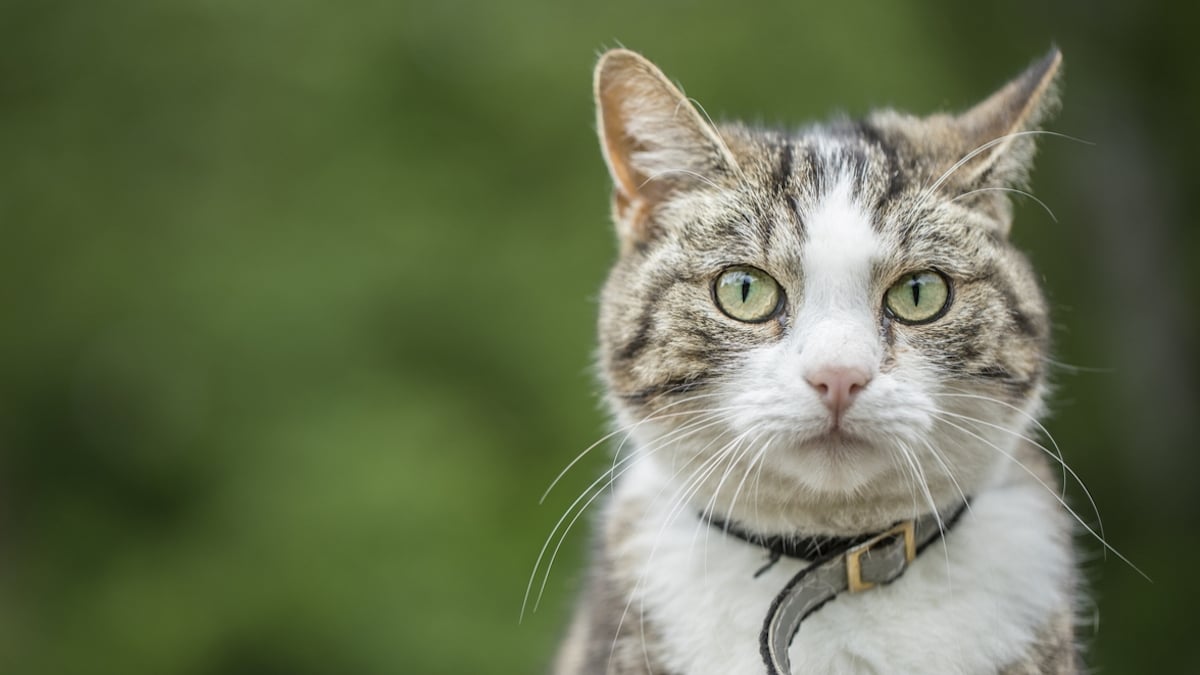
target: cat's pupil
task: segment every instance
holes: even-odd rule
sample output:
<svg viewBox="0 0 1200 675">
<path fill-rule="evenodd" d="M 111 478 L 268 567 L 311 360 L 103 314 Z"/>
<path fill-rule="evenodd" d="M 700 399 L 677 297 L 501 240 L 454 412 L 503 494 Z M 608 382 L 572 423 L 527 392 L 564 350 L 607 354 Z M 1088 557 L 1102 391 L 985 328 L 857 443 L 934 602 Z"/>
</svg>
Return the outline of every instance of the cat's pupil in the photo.
<svg viewBox="0 0 1200 675">
<path fill-rule="evenodd" d="M 742 301 L 744 304 L 747 300 L 750 292 L 751 284 L 751 280 L 749 276 L 744 276 L 742 281 L 741 294 Z"/>
<path fill-rule="evenodd" d="M 913 299 L 913 304 L 915 307 L 919 307 L 920 292 L 920 288 L 921 284 L 916 278 L 913 278 L 910 283 L 911 290 Z"/>
</svg>

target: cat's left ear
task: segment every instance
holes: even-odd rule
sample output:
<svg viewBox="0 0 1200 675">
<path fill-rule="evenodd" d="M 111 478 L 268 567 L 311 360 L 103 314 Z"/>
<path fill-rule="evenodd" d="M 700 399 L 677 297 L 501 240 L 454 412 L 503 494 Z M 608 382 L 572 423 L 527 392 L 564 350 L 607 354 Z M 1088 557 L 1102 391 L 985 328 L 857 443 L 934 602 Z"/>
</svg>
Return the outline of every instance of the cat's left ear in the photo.
<svg viewBox="0 0 1200 675">
<path fill-rule="evenodd" d="M 955 169 L 957 182 L 978 187 L 1010 187 L 1024 185 L 1036 150 L 1035 137 L 1041 124 L 1056 111 L 1059 104 L 1057 83 L 1063 56 L 1057 48 L 1052 48 L 1049 53 L 985 100 L 957 117 L 955 122 L 965 143 L 965 154 L 956 161 L 962 163 Z"/>
<path fill-rule="evenodd" d="M 736 160 L 716 129 L 663 73 L 660 69 L 640 54 L 624 49 L 615 49 L 604 53 L 596 66 L 594 83 L 598 128 L 603 154 L 614 181 L 614 217 L 622 245 L 632 245 L 653 235 L 652 215 L 655 208 L 675 193 L 719 181 L 736 171 Z"/>
</svg>

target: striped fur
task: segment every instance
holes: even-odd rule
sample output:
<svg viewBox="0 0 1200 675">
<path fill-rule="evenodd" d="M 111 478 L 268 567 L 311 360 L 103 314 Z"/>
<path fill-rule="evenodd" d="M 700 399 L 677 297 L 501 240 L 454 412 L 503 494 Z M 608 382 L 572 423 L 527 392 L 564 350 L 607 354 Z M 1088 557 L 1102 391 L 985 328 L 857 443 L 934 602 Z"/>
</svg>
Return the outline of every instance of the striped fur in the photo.
<svg viewBox="0 0 1200 675">
<path fill-rule="evenodd" d="M 1000 481 L 1043 481 L 1044 458 L 1020 453 L 1042 408 L 1050 337 L 1048 310 L 1032 267 L 1008 239 L 1012 216 L 1008 193 L 1024 186 L 1034 152 L 1034 131 L 1056 104 L 1054 83 L 1060 59 L 1056 51 L 967 113 L 919 118 L 884 110 L 857 121 L 839 120 L 793 133 L 734 124 L 712 125 L 654 65 L 630 51 L 613 50 L 597 66 L 596 91 L 602 147 L 615 183 L 613 209 L 621 252 L 601 295 L 599 364 L 611 407 L 626 441 L 613 473 L 658 477 L 658 493 L 617 490 L 596 554 L 591 582 L 556 668 L 557 673 L 664 673 L 701 667 L 671 652 L 688 617 L 654 616 L 654 599 L 639 598 L 639 581 L 654 577 L 654 550 L 639 557 L 626 551 L 647 525 L 641 515 L 666 508 L 675 516 L 707 509 L 758 532 L 855 535 L 982 493 Z M 988 647 L 1008 660 L 978 672 L 1076 672 L 1071 626 L 1069 530 L 1056 502 L 1047 499 L 1030 517 L 1040 520 L 1063 605 L 1012 630 L 1022 639 Z M 780 312 L 763 322 L 738 322 L 715 303 L 714 280 L 735 264 L 753 266 L 776 280 L 784 297 Z M 951 302 L 937 320 L 911 326 L 883 307 L 885 294 L 904 274 L 931 269 L 950 281 Z M 863 373 L 864 381 L 843 417 L 831 416 L 814 378 L 840 369 Z M 736 672 L 761 672 L 761 663 L 738 663 Z M 652 611 L 629 613 L 635 597 Z M 1022 456 L 1025 473 L 1009 471 Z"/>
</svg>

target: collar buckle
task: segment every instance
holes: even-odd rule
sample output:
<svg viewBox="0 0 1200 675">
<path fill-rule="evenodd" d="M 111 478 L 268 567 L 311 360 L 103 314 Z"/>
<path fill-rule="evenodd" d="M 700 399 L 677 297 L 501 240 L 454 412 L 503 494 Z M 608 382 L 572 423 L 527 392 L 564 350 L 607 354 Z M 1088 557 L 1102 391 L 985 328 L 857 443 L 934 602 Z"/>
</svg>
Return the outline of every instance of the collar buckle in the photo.
<svg viewBox="0 0 1200 675">
<path fill-rule="evenodd" d="M 905 520 L 866 541 L 847 550 L 845 555 L 848 589 L 851 593 L 856 593 L 874 588 L 878 583 L 885 583 L 897 577 L 916 557 L 915 525 L 914 520 Z M 890 544 L 899 545 L 901 535 L 903 543 L 904 561 L 884 579 L 869 581 L 863 579 L 863 563 L 862 556 L 873 549 Z"/>
</svg>

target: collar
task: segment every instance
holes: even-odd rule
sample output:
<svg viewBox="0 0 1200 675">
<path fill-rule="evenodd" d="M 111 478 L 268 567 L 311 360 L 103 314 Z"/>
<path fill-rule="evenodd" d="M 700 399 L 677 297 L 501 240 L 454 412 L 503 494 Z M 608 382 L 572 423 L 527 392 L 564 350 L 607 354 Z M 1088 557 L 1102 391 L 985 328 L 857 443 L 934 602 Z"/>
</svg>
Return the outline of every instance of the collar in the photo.
<svg viewBox="0 0 1200 675">
<path fill-rule="evenodd" d="M 769 675 L 785 675 L 791 673 L 788 650 L 803 620 L 844 592 L 856 593 L 890 583 L 900 577 L 919 553 L 950 530 L 966 510 L 969 502 L 965 501 L 945 520 L 935 513 L 899 522 L 884 531 L 852 537 L 814 537 L 794 535 L 765 536 L 748 532 L 735 525 L 702 515 L 706 521 L 728 534 L 768 550 L 772 556 L 768 564 L 754 574 L 758 577 L 784 556 L 813 561 L 789 581 L 775 598 L 765 618 L 760 637 L 760 651 Z"/>
</svg>

